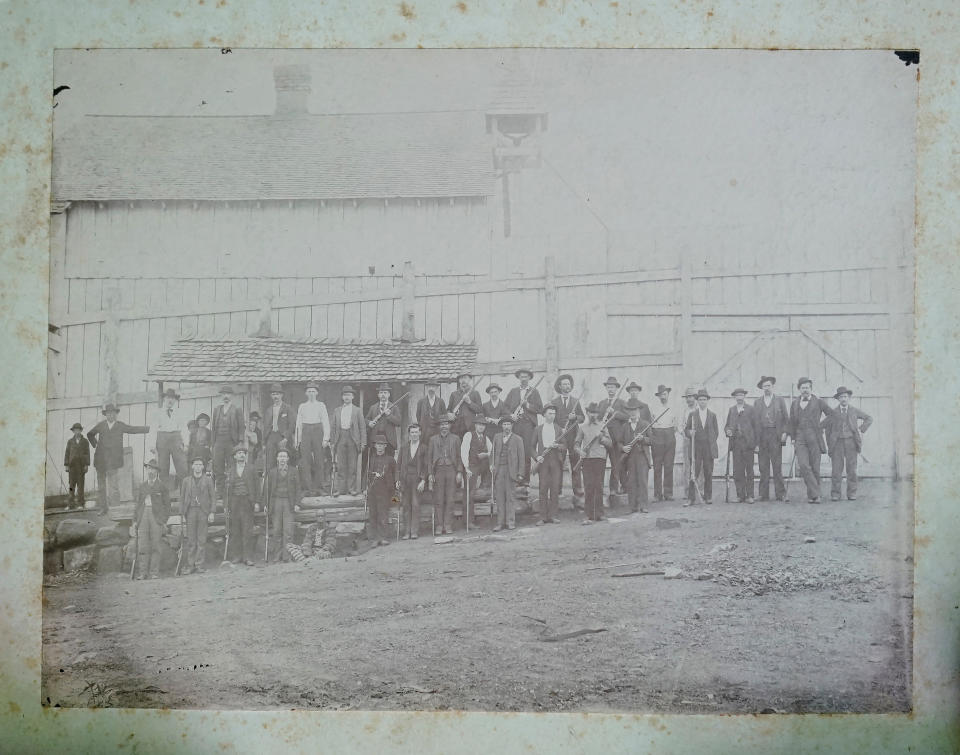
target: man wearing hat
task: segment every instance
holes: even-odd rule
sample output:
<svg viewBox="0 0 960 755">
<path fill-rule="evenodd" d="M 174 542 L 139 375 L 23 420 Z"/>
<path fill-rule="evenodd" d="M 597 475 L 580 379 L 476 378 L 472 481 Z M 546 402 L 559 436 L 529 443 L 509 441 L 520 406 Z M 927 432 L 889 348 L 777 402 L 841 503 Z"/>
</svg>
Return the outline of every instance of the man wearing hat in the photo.
<svg viewBox="0 0 960 755">
<path fill-rule="evenodd" d="M 502 416 L 499 421 L 501 431 L 495 435 L 492 445 L 491 465 L 492 473 L 492 495 L 494 504 L 497 510 L 497 523 L 493 531 L 500 531 L 505 527 L 509 530 L 515 529 L 516 493 L 516 486 L 522 479 L 524 460 L 523 442 L 513 431 L 514 420 L 509 413 Z"/>
<path fill-rule="evenodd" d="M 232 386 L 225 385 L 220 388 L 221 403 L 214 408 L 212 423 L 213 453 L 213 470 L 215 487 L 223 496 L 223 485 L 225 477 L 225 469 L 228 464 L 234 448 L 243 442 L 245 424 L 241 408 L 233 404 L 234 392 Z"/>
<path fill-rule="evenodd" d="M 561 374 L 555 382 L 555 389 L 557 393 L 552 402 L 557 407 L 556 422 L 561 433 L 570 428 L 563 438 L 563 443 L 565 451 L 561 459 L 561 469 L 568 458 L 571 469 L 571 482 L 575 496 L 583 497 L 584 493 L 583 489 L 582 470 L 578 462 L 579 458 L 575 452 L 576 440 L 576 427 L 587 419 L 578 399 L 570 396 L 574 382 L 572 375 L 568 374 Z"/>
<path fill-rule="evenodd" d="M 146 434 L 150 432 L 150 426 L 132 426 L 118 420 L 118 408 L 113 404 L 107 404 L 102 413 L 106 419 L 99 422 L 87 433 L 87 438 L 91 446 L 95 447 L 94 464 L 97 474 L 97 486 L 98 508 L 101 514 L 109 514 L 108 504 L 119 504 L 119 471 L 123 466 L 123 434 Z"/>
<path fill-rule="evenodd" d="M 206 472 L 209 474 L 212 457 L 212 437 L 211 430 L 209 426 L 210 418 L 208 414 L 204 413 L 200 413 L 194 422 L 194 428 L 190 433 L 188 451 L 187 455 L 188 459 L 193 459 L 199 456 L 203 458 Z M 188 429 L 191 425 L 188 421 Z"/>
<path fill-rule="evenodd" d="M 273 383 L 270 387 L 271 404 L 267 407 L 264 414 L 265 450 L 265 465 L 268 470 L 276 467 L 276 453 L 282 445 L 289 451 L 289 460 L 291 464 L 296 464 L 294 437 L 296 424 L 295 416 L 291 405 L 285 402 L 283 388 L 279 383 Z"/>
<path fill-rule="evenodd" d="M 397 465 L 393 455 L 387 452 L 389 444 L 385 435 L 378 433 L 373 436 L 373 451 L 370 456 L 367 498 L 369 509 L 370 539 L 377 545 L 386 546 L 390 542 L 386 537 L 390 503 L 398 486 Z"/>
<path fill-rule="evenodd" d="M 610 423 L 605 428 L 599 419 L 601 412 L 598 404 L 594 402 L 588 405 L 586 412 L 588 420 L 578 427 L 576 447 L 578 455 L 582 460 L 585 495 L 585 525 L 603 519 L 603 502 L 602 498 L 604 470 L 608 451 L 613 444 L 609 431 Z"/>
<path fill-rule="evenodd" d="M 468 486 L 471 493 L 479 487 L 488 487 L 490 476 L 490 458 L 492 451 L 492 443 L 486 434 L 487 420 L 481 413 L 474 417 L 474 428 L 462 437 L 460 444 L 460 455 L 463 468 L 465 472 L 465 481 L 464 490 Z"/>
<path fill-rule="evenodd" d="M 317 382 L 311 381 L 306 384 L 306 401 L 298 406 L 295 429 L 295 446 L 299 454 L 299 467 L 305 493 L 309 495 L 318 495 L 330 485 L 330 471 L 326 456 L 330 446 L 331 436 L 330 421 L 325 404 L 318 400 L 319 386 Z"/>
<path fill-rule="evenodd" d="M 166 523 L 170 515 L 169 494 L 166 485 L 159 480 L 159 467 L 155 460 L 151 459 L 144 463 L 146 478 L 140 485 L 133 518 L 135 538 L 137 549 L 137 579 L 158 579 L 161 559 L 161 545 Z"/>
<path fill-rule="evenodd" d="M 858 483 L 857 468 L 858 456 L 862 448 L 862 436 L 869 428 L 874 420 L 870 415 L 848 403 L 853 392 L 845 386 L 839 386 L 833 398 L 840 403 L 826 418 L 822 423 L 826 430 L 826 440 L 832 466 L 831 481 L 831 500 L 841 500 L 841 483 L 845 465 L 847 478 L 847 500 L 855 500 Z"/>
<path fill-rule="evenodd" d="M 825 401 L 812 393 L 812 380 L 808 377 L 801 377 L 797 384 L 800 394 L 791 405 L 788 432 L 793 440 L 797 466 L 805 484 L 809 503 L 820 504 L 820 472 L 821 456 L 827 451 L 821 423 L 822 417 L 830 414 L 830 407 Z"/>
<path fill-rule="evenodd" d="M 725 434 L 728 439 L 728 453 L 732 453 L 733 473 L 738 501 L 752 504 L 754 500 L 753 495 L 754 482 L 753 463 L 754 453 L 757 443 L 757 420 L 754 411 L 745 404 L 746 390 L 738 387 L 731 394 L 737 402 L 729 409 L 725 425 Z"/>
<path fill-rule="evenodd" d="M 627 402 L 628 421 L 622 426 L 618 440 L 623 454 L 621 469 L 624 474 L 631 512 L 648 513 L 643 504 L 648 503 L 648 487 L 649 465 L 648 449 L 650 442 L 652 417 L 648 406 L 635 397 L 631 397 Z"/>
<path fill-rule="evenodd" d="M 83 437 L 81 424 L 77 422 L 70 428 L 74 435 L 67 441 L 64 456 L 64 467 L 68 474 L 69 490 L 68 505 L 83 507 L 85 500 L 84 486 L 85 478 L 90 462 L 89 441 Z"/>
<path fill-rule="evenodd" d="M 600 415 L 600 424 L 607 422 L 606 428 L 612 441 L 610 445 L 604 448 L 610 463 L 609 490 L 611 494 L 621 494 L 623 490 L 623 483 L 620 471 L 620 452 L 614 439 L 619 437 L 623 425 L 628 419 L 625 400 L 621 398 L 615 398 L 621 385 L 615 377 L 611 376 L 603 383 L 608 396 L 597 404 Z"/>
<path fill-rule="evenodd" d="M 685 404 L 682 410 L 680 431 L 683 435 L 683 476 L 684 484 L 689 488 L 689 492 L 694 492 L 696 487 L 689 484 L 691 479 L 693 464 L 691 438 L 686 435 L 685 430 L 691 414 L 697 407 L 696 395 L 698 390 L 695 387 L 689 386 L 685 390 L 683 396 Z M 695 499 L 688 499 L 688 503 L 696 500 Z"/>
<path fill-rule="evenodd" d="M 248 462 L 254 467 L 258 474 L 265 475 L 264 462 L 264 452 L 262 432 L 259 427 L 260 415 L 257 411 L 252 411 L 248 416 L 244 433 L 244 445 L 246 446 L 248 455 Z"/>
<path fill-rule="evenodd" d="M 234 552 L 233 564 L 242 562 L 249 566 L 254 566 L 255 546 L 253 540 L 254 514 L 259 511 L 259 497 L 260 489 L 253 467 L 246 460 L 246 449 L 242 443 L 237 443 L 233 450 L 233 463 L 229 464 L 226 470 L 225 487 L 225 504 L 229 514 L 230 542 Z"/>
<path fill-rule="evenodd" d="M 789 418 L 786 403 L 782 397 L 775 395 L 773 387 L 776 383 L 776 377 L 763 375 L 756 385 L 762 390 L 762 394 L 754 403 L 753 407 L 757 425 L 758 459 L 760 476 L 758 494 L 759 501 L 768 501 L 770 497 L 770 489 L 771 467 L 774 483 L 774 492 L 778 501 L 784 501 L 787 497 L 782 468 L 782 448 L 786 441 Z"/>
<path fill-rule="evenodd" d="M 185 424 L 180 415 L 177 406 L 180 397 L 173 388 L 167 388 L 162 397 L 161 405 L 154 413 L 154 418 L 151 424 L 156 433 L 152 449 L 160 469 L 160 480 L 169 487 L 169 470 L 171 459 L 174 465 L 176 479 L 173 488 L 178 490 L 180 482 L 188 475 L 184 436 Z"/>
<path fill-rule="evenodd" d="M 367 426 L 360 409 L 353 404 L 354 390 L 350 385 L 344 385 L 341 391 L 342 405 L 334 411 L 331 433 L 331 441 L 336 468 L 334 487 L 334 497 L 346 493 L 357 495 L 357 460 L 366 447 L 367 437 Z"/>
<path fill-rule="evenodd" d="M 533 454 L 538 465 L 537 470 L 539 481 L 539 496 L 541 519 L 537 522 L 537 526 L 558 522 L 556 518 L 559 506 L 559 495 L 562 479 L 562 456 L 565 451 L 564 441 L 561 437 L 563 431 L 556 422 L 557 406 L 551 402 L 542 408 L 544 422 L 536 429 Z"/>
<path fill-rule="evenodd" d="M 428 459 L 428 479 L 436 514 L 436 518 L 440 523 L 442 534 L 453 533 L 453 499 L 457 484 L 462 483 L 460 450 L 458 440 L 450 431 L 452 417 L 448 413 L 439 420 L 439 433 L 430 440 Z"/>
<path fill-rule="evenodd" d="M 186 561 L 183 571 L 185 575 L 194 571 L 203 572 L 204 568 L 208 524 L 214 520 L 215 498 L 213 483 L 210 477 L 204 474 L 205 460 L 200 454 L 191 459 L 191 475 L 184 479 L 180 488 L 180 508 L 185 528 L 186 537 L 185 548 Z"/>
<path fill-rule="evenodd" d="M 531 458 L 533 458 L 535 433 L 543 406 L 542 398 L 536 387 L 529 386 L 533 376 L 533 371 L 522 367 L 514 373 L 520 384 L 509 391 L 504 403 L 514 420 L 514 432 L 519 435 L 524 445 L 524 462 L 523 479 L 525 483 L 529 483 Z"/>
<path fill-rule="evenodd" d="M 393 456 L 400 444 L 400 438 L 399 434 L 402 420 L 399 408 L 389 401 L 391 390 L 389 385 L 385 382 L 378 385 L 378 403 L 373 405 L 367 413 L 367 421 L 368 433 L 371 437 L 380 434 L 386 438 L 388 454 Z"/>
<path fill-rule="evenodd" d="M 678 415 L 670 401 L 671 388 L 663 384 L 659 384 L 655 395 L 659 401 L 655 409 L 651 409 L 651 414 L 658 415 L 651 429 L 651 439 L 654 497 L 657 501 L 673 499 L 673 479 L 677 440 L 677 435 L 682 429 Z"/>
<path fill-rule="evenodd" d="M 705 503 L 712 504 L 712 480 L 714 460 L 718 458 L 718 447 L 717 442 L 719 433 L 717 416 L 708 407 L 710 396 L 706 389 L 700 389 L 696 395 L 697 406 L 690 412 L 684 433 L 691 439 L 691 452 L 693 456 L 693 473 L 695 478 L 702 474 L 703 482 L 702 494 Z M 690 480 L 689 501 L 696 501 L 695 480 Z"/>
<path fill-rule="evenodd" d="M 435 379 L 430 379 L 425 382 L 426 395 L 418 401 L 416 412 L 417 423 L 421 429 L 421 441 L 428 447 L 431 438 L 439 432 L 439 418 L 447 413 L 446 405 L 438 395 L 439 381 Z"/>
<path fill-rule="evenodd" d="M 486 392 L 490 399 L 482 404 L 482 414 L 485 418 L 486 426 L 486 432 L 488 439 L 492 441 L 495 436 L 501 432 L 500 423 L 500 418 L 511 414 L 506 405 L 501 399 L 502 388 L 496 383 L 491 382 L 486 388 Z"/>
<path fill-rule="evenodd" d="M 404 532 L 403 539 L 418 539 L 420 523 L 420 497 L 425 489 L 428 476 L 428 444 L 422 440 L 420 424 L 413 423 L 408 426 L 408 441 L 403 444 L 399 452 L 398 473 L 401 495 L 402 517 Z"/>
<path fill-rule="evenodd" d="M 470 432 L 473 426 L 475 416 L 479 414 L 482 416 L 482 403 L 479 393 L 471 388 L 473 376 L 468 373 L 463 373 L 457 377 L 458 388 L 449 396 L 447 412 L 455 415 L 451 427 L 451 432 L 460 437 Z"/>
<path fill-rule="evenodd" d="M 271 520 L 267 524 L 271 530 L 274 547 L 269 559 L 273 562 L 280 560 L 287 562 L 291 557 L 286 547 L 294 542 L 295 529 L 294 516 L 299 507 L 302 497 L 297 470 L 289 465 L 290 454 L 286 448 L 280 448 L 277 453 L 276 465 L 267 474 L 265 489 L 266 510 Z"/>
</svg>

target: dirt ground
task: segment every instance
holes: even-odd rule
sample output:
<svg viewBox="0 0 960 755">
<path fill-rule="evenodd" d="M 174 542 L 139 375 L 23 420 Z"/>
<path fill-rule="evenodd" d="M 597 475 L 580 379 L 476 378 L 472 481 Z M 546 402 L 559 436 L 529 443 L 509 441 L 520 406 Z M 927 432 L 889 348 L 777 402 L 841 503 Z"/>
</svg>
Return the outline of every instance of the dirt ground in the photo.
<svg viewBox="0 0 960 755">
<path fill-rule="evenodd" d="M 527 711 L 812 712 L 909 711 L 912 593 L 912 509 L 910 485 L 866 480 L 856 502 L 724 504 L 721 480 L 712 506 L 682 507 L 678 501 L 650 504 L 651 512 L 582 527 L 574 511 L 563 511 L 561 524 L 533 527 L 534 517 L 522 517 L 518 531 L 491 536 L 489 528 L 457 533 L 461 540 L 439 546 L 428 537 L 377 548 L 354 557 L 282 565 L 210 569 L 207 574 L 134 583 L 122 575 L 96 578 L 62 574 L 44 589 L 42 694 L 46 705 L 246 709 L 293 708 Z M 615 578 L 612 574 L 680 568 L 679 579 L 655 575 Z"/>
</svg>

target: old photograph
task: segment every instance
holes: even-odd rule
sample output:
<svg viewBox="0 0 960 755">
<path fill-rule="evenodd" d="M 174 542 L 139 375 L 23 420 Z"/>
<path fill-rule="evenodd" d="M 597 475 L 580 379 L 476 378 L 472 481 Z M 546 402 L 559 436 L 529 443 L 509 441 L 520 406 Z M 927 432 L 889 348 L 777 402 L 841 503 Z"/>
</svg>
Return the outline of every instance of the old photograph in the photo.
<svg viewBox="0 0 960 755">
<path fill-rule="evenodd" d="M 717 713 L 885 713 L 912 709 L 914 243 L 918 57 L 893 51 L 475 49 L 471 50 L 57 50 L 54 59 L 41 695 L 45 707 L 216 709 L 431 710 Z"/>
</svg>

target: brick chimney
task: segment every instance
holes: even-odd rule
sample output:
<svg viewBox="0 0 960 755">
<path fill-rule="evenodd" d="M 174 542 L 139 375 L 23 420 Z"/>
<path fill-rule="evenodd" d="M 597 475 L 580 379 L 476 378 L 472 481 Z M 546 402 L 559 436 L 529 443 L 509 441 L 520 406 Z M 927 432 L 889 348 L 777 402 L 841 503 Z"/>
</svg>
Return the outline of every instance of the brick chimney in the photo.
<svg viewBox="0 0 960 755">
<path fill-rule="evenodd" d="M 274 78 L 276 95 L 275 116 L 294 116 L 307 114 L 307 100 L 311 90 L 311 75 L 309 66 L 298 64 L 296 65 L 279 65 L 274 67 Z"/>
</svg>

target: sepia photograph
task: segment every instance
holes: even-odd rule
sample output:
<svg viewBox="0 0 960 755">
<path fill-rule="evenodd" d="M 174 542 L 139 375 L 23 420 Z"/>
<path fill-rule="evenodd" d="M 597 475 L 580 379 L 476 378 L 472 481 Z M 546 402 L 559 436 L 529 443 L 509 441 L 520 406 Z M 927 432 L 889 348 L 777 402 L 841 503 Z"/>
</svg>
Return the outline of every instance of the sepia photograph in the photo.
<svg viewBox="0 0 960 755">
<path fill-rule="evenodd" d="M 913 706 L 914 322 L 916 140 L 919 57 L 916 52 L 650 49 L 296 50 L 226 49 L 60 49 L 54 53 L 45 486 L 43 504 L 42 705 L 52 708 L 288 709 L 734 714 L 911 712 Z"/>
</svg>

